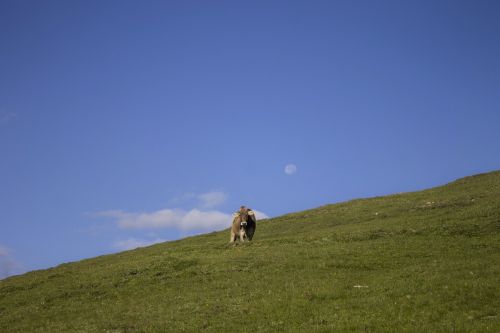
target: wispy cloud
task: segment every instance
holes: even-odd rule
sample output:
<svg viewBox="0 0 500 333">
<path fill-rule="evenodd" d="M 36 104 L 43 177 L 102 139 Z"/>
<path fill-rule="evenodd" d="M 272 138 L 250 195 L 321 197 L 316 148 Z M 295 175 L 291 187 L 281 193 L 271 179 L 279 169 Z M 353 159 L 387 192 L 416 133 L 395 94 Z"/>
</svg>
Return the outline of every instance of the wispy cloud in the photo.
<svg viewBox="0 0 500 333">
<path fill-rule="evenodd" d="M 5 124 L 12 120 L 13 119 L 17 117 L 17 114 L 13 112 L 0 111 L 0 124 Z"/>
<path fill-rule="evenodd" d="M 184 193 L 183 195 L 177 196 L 168 201 L 169 205 L 173 205 L 175 206 L 177 205 L 186 203 L 191 201 L 197 197 L 197 195 L 193 193 Z"/>
<path fill-rule="evenodd" d="M 222 230 L 231 226 L 232 218 L 232 213 L 227 213 L 214 208 L 215 207 L 224 204 L 227 200 L 227 194 L 221 191 L 206 192 L 208 193 L 197 194 L 189 193 L 170 201 L 170 203 L 176 202 L 185 206 L 188 201 L 196 208 L 189 209 L 173 208 L 167 208 L 146 212 L 132 212 L 124 210 L 109 210 L 92 213 L 88 213 L 89 216 L 100 218 L 106 218 L 111 220 L 114 226 L 122 230 L 126 233 L 134 233 L 130 238 L 126 236 L 112 243 L 112 247 L 119 250 L 126 250 L 166 241 L 155 233 L 160 230 L 177 230 L 187 234 L 199 233 Z M 258 221 L 269 217 L 263 212 L 255 210 Z M 146 233 L 142 237 L 140 233 Z"/>
<path fill-rule="evenodd" d="M 213 207 L 218 206 L 226 202 L 227 198 L 227 196 L 224 192 L 218 191 L 213 191 L 211 192 L 205 193 L 198 196 L 198 198 L 204 208 L 209 208 Z"/>
<path fill-rule="evenodd" d="M 190 192 L 177 196 L 168 202 L 171 206 L 187 205 L 191 204 L 193 206 L 204 208 L 212 208 L 224 204 L 227 200 L 227 194 L 221 191 L 211 191 L 201 194 L 197 194 Z"/>
<path fill-rule="evenodd" d="M 122 251 L 125 250 L 135 249 L 135 248 L 147 246 L 158 243 L 164 242 L 166 241 L 165 239 L 157 238 L 151 240 L 147 240 L 134 238 L 127 238 L 129 239 L 121 240 L 117 241 L 112 244 L 114 248 Z"/>
<path fill-rule="evenodd" d="M 190 231 L 194 230 L 207 231 L 220 230 L 230 226 L 232 215 L 216 210 L 209 210 L 205 211 L 197 209 L 193 209 L 189 211 L 178 209 L 164 209 L 156 211 L 141 213 L 126 212 L 121 210 L 111 210 L 94 213 L 93 216 L 98 217 L 105 217 L 114 219 L 117 226 L 122 229 L 163 229 L 172 228 L 184 231 Z M 270 218 L 266 213 L 255 210 L 254 211 L 258 220 Z"/>
<path fill-rule="evenodd" d="M 2 279 L 11 275 L 20 273 L 21 269 L 21 265 L 13 259 L 10 252 L 6 247 L 0 246 L 0 279 Z"/>
<path fill-rule="evenodd" d="M 197 230 L 219 230 L 229 226 L 231 221 L 231 215 L 218 211 L 213 210 L 207 211 L 202 211 L 198 209 L 193 209 L 189 211 L 178 209 L 164 209 L 153 212 L 139 213 L 126 212 L 121 210 L 114 210 L 98 212 L 93 216 L 102 217 L 106 217 L 114 219 L 117 225 L 123 229 L 150 229 L 173 228 L 184 231 Z"/>
</svg>

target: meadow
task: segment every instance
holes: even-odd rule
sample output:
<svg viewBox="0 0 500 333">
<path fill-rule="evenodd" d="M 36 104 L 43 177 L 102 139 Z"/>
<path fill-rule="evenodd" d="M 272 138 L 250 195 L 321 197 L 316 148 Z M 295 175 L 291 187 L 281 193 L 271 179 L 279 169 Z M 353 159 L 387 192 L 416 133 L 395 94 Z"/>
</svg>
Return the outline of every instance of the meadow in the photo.
<svg viewBox="0 0 500 333">
<path fill-rule="evenodd" d="M 253 241 L 235 246 L 228 245 L 229 231 L 216 232 L 67 264 L 0 280 L 0 332 L 315 332 L 500 332 L 500 171 L 463 178 L 446 185 L 422 191 L 349 201 L 260 221 Z"/>
</svg>

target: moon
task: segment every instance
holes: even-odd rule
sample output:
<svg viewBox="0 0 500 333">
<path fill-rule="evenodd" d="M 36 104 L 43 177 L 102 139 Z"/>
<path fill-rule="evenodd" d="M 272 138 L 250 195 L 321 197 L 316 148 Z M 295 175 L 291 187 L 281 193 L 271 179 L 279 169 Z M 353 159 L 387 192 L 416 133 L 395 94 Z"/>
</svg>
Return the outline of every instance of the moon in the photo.
<svg viewBox="0 0 500 333">
<path fill-rule="evenodd" d="M 296 173 L 297 171 L 297 166 L 293 164 L 287 164 L 284 170 L 285 174 L 290 175 L 292 175 Z"/>
</svg>

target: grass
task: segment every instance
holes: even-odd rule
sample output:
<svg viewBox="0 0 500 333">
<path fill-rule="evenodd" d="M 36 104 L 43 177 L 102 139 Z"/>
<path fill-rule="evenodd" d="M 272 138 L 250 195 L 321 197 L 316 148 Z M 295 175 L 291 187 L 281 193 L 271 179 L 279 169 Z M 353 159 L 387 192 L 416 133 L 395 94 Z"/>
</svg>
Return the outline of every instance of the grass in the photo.
<svg viewBox="0 0 500 333">
<path fill-rule="evenodd" d="M 253 242 L 235 246 L 227 245 L 229 231 L 217 232 L 63 265 L 51 269 L 32 272 L 0 281 L 0 332 L 300 332 L 500 332 L 500 171 L 460 179 L 450 184 L 425 191 L 350 201 L 286 215 L 260 222 Z"/>
</svg>

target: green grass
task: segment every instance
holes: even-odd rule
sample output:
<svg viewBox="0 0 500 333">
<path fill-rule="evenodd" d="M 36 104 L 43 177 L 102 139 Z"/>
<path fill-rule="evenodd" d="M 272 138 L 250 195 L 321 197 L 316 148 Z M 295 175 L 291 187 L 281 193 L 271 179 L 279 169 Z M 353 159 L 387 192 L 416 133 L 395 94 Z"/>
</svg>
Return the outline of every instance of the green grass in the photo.
<svg viewBox="0 0 500 333">
<path fill-rule="evenodd" d="M 500 332 L 500 171 L 461 179 L 441 187 L 419 192 L 350 201 L 292 214 L 259 222 L 253 242 L 235 246 L 228 246 L 229 231 L 217 232 L 64 265 L 51 269 L 32 272 L 0 281 L 0 332 L 349 332 Z"/>
</svg>

